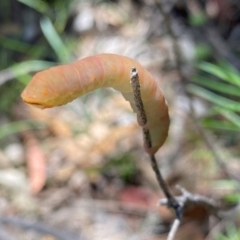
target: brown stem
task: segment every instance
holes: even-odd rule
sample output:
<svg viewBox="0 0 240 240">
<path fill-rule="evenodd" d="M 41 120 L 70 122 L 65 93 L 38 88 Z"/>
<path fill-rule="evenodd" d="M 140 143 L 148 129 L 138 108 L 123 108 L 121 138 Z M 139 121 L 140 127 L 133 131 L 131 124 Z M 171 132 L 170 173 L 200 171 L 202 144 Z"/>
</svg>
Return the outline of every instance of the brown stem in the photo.
<svg viewBox="0 0 240 240">
<path fill-rule="evenodd" d="M 132 68 L 131 77 L 131 84 L 133 89 L 135 105 L 136 105 L 137 112 L 140 123 L 143 127 L 143 131 L 144 143 L 147 148 L 151 148 L 152 146 L 151 138 L 149 130 L 143 126 L 147 123 L 147 119 L 142 100 L 141 95 L 138 72 L 136 68 Z M 180 206 L 171 193 L 167 185 L 162 176 L 158 166 L 154 155 L 148 155 L 150 156 L 151 164 L 152 168 L 155 173 L 158 183 L 168 200 L 168 206 L 175 209 L 177 215 L 180 220 L 181 216 L 179 209 Z"/>
</svg>

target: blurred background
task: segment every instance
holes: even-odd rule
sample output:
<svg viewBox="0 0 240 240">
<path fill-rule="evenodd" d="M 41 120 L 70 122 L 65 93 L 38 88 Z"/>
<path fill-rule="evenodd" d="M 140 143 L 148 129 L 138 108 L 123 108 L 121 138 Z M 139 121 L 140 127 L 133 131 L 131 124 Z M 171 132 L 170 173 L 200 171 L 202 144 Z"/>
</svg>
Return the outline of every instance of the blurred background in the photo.
<svg viewBox="0 0 240 240">
<path fill-rule="evenodd" d="M 240 172 L 239 156 L 240 100 L 240 2 L 236 0 L 90 0 L 1 0 L 0 5 L 0 240 L 6 240 L 51 240 L 55 239 L 68 240 L 105 240 L 126 239 L 133 240 L 166 239 L 174 217 L 173 212 L 163 206 L 157 206 L 158 199 L 164 197 L 158 186 L 147 155 L 143 149 L 141 130 L 137 124 L 135 115 L 120 94 L 111 89 L 100 89 L 63 106 L 52 109 L 40 110 L 25 105 L 20 98 L 20 94 L 35 72 L 57 65 L 72 62 L 87 56 L 105 52 L 124 55 L 135 59 L 151 72 L 163 90 L 169 106 L 171 125 L 168 139 L 156 155 L 161 171 L 174 194 L 180 194 L 174 187 L 180 185 L 192 193 L 197 193 L 215 199 L 227 208 L 237 205 L 240 200 L 239 186 Z M 195 205 L 186 211 L 176 239 L 213 239 L 217 240 L 240 239 L 239 218 L 216 220 L 201 206 Z"/>
</svg>

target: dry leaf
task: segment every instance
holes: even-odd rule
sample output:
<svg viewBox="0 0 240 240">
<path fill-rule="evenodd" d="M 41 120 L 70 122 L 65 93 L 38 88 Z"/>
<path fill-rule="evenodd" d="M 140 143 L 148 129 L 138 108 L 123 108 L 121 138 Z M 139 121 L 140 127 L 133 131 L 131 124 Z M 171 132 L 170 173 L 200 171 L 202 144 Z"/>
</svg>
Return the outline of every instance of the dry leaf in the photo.
<svg viewBox="0 0 240 240">
<path fill-rule="evenodd" d="M 43 187 L 46 181 L 46 162 L 44 154 L 38 143 L 38 142 L 34 136 L 30 133 L 26 133 L 25 132 L 24 137 L 26 141 L 26 155 L 28 172 L 29 176 L 30 188 L 32 193 L 35 194 L 39 193 Z"/>
</svg>

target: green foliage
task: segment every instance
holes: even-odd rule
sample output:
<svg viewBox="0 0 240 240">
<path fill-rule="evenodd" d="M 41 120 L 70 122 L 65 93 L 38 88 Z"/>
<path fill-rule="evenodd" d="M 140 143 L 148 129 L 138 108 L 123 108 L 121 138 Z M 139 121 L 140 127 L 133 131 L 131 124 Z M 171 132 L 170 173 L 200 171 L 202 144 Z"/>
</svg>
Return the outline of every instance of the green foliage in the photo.
<svg viewBox="0 0 240 240">
<path fill-rule="evenodd" d="M 199 76 L 195 76 L 193 80 L 196 83 L 211 90 L 215 91 L 219 93 L 228 94 L 233 96 L 240 97 L 240 94 L 239 89 L 232 85 L 226 84 L 228 83 L 212 81 L 203 77 Z"/>
<path fill-rule="evenodd" d="M 218 234 L 215 239 L 218 240 L 240 240 L 240 230 L 234 225 L 230 223 L 228 223 L 226 227 L 226 232 L 225 234 L 219 233 Z"/>
<path fill-rule="evenodd" d="M 201 12 L 198 13 L 189 15 L 191 16 L 189 18 L 189 22 L 192 26 L 196 26 L 195 27 L 204 25 L 207 21 L 208 20 L 206 15 Z"/>
<path fill-rule="evenodd" d="M 240 107 L 239 103 L 233 100 L 229 100 L 229 99 L 213 92 L 205 89 L 201 87 L 199 87 L 195 85 L 190 84 L 188 87 L 188 90 L 192 93 L 211 102 L 224 109 L 227 109 L 231 111 L 240 111 Z"/>
<path fill-rule="evenodd" d="M 27 43 L 22 42 L 12 38 L 3 36 L 0 36 L 0 45 L 4 48 L 9 50 L 14 51 L 25 54 L 30 57 L 33 58 L 38 58 L 39 54 L 40 53 L 44 52 L 48 49 L 44 46 L 39 45 L 37 46 L 33 46 Z"/>
<path fill-rule="evenodd" d="M 35 39 L 33 44 L 32 44 L 21 41 L 23 32 L 26 27 L 26 22 L 19 26 L 19 31 L 11 34 L 2 34 L 0 37 L 0 69 L 2 69 L 0 73 L 0 93 L 1 97 L 0 106 L 0 111 L 5 114 L 12 116 L 12 108 L 14 104 L 19 98 L 21 92 L 24 86 L 30 81 L 32 73 L 48 68 L 61 63 L 67 63 L 70 59 L 70 55 L 73 51 L 75 43 L 70 37 L 66 38 L 64 31 L 68 19 L 70 14 L 70 6 L 73 1 L 69 0 L 58 1 L 54 0 L 18 0 L 22 3 L 35 10 L 36 11 L 32 11 L 33 15 L 38 17 L 40 13 L 40 21 L 39 25 L 41 29 L 42 35 Z M 0 137 L 1 138 L 13 133 L 23 130 L 34 128 L 37 128 L 27 121 L 26 122 L 12 123 L 2 126 Z M 7 6 L 10 10 L 10 5 L 5 5 L 4 11 Z M 52 60 L 52 62 L 47 60 L 46 59 Z M 1 3 L 0 6 L 4 6 Z"/>
<path fill-rule="evenodd" d="M 240 75 L 238 71 L 228 63 L 221 62 L 217 65 L 205 62 L 204 62 L 200 64 L 199 65 L 199 69 L 200 69 L 217 77 L 220 79 L 225 81 L 236 86 L 240 87 Z"/>
<path fill-rule="evenodd" d="M 212 52 L 211 48 L 208 45 L 204 44 L 199 44 L 196 46 L 195 53 L 195 58 L 198 60 L 202 60 L 206 59 L 211 56 Z"/>
<path fill-rule="evenodd" d="M 223 130 L 227 130 L 240 131 L 240 119 L 239 115 L 240 109 L 239 99 L 240 95 L 240 73 L 229 64 L 221 62 L 222 63 L 214 64 L 205 62 L 201 62 L 198 67 L 202 70 L 201 75 L 196 75 L 193 79 L 194 84 L 189 84 L 187 88 L 189 92 L 202 98 L 208 101 L 213 104 L 209 117 L 203 120 L 203 125 L 206 127 L 218 129 Z"/>
<path fill-rule="evenodd" d="M 225 197 L 225 201 L 229 203 L 235 203 L 235 204 L 240 202 L 240 193 L 232 193 L 234 194 L 229 194 Z"/>
<path fill-rule="evenodd" d="M 45 61 L 35 60 L 28 60 L 30 61 L 19 62 L 21 63 L 14 64 L 10 67 L 4 70 L 6 72 L 12 73 L 9 76 L 9 80 L 14 77 L 17 78 L 27 74 L 31 72 L 39 71 L 53 66 L 57 64 L 54 63 Z M 28 83 L 23 80 L 20 81 L 26 85 Z"/>
<path fill-rule="evenodd" d="M 19 62 L 21 63 L 14 64 L 10 67 L 2 71 L 1 70 L 1 75 L 4 77 L 1 82 L 3 85 L 0 89 L 0 95 L 2 96 L 6 95 L 6 97 L 2 98 L 0 102 L 0 108 L 3 112 L 7 112 L 12 108 L 12 104 L 18 99 L 23 87 L 24 86 L 30 81 L 31 77 L 29 74 L 31 72 L 39 71 L 44 69 L 55 65 L 55 64 L 51 62 L 34 60 L 28 60 L 30 61 Z M 15 78 L 19 81 L 17 82 L 8 82 L 7 84 L 3 84 L 3 83 L 8 81 Z M 0 79 L 1 81 L 1 76 Z"/>
<path fill-rule="evenodd" d="M 73 0 L 60 0 L 62 1 L 56 0 L 17 0 L 20 2 L 35 10 L 40 13 L 44 16 L 49 18 L 54 22 L 54 26 L 60 34 L 61 33 L 62 33 L 66 26 L 67 20 L 69 16 L 70 7 Z"/>
<path fill-rule="evenodd" d="M 69 61 L 69 53 L 65 45 L 56 31 L 52 23 L 49 18 L 45 17 L 40 22 L 41 29 L 50 46 L 51 46 L 58 58 L 58 59 L 61 63 L 65 63 Z"/>
</svg>

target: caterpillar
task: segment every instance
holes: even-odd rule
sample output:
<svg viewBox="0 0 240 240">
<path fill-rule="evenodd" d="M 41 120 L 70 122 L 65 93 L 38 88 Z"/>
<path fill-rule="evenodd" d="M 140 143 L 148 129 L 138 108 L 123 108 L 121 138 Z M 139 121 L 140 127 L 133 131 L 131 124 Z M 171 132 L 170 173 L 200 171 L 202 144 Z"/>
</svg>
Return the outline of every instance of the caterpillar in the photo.
<svg viewBox="0 0 240 240">
<path fill-rule="evenodd" d="M 144 127 L 149 129 L 151 137 L 152 145 L 150 149 L 144 148 L 150 154 L 154 154 L 163 144 L 167 138 L 170 120 L 169 121 L 168 108 L 165 99 L 161 90 L 157 83 L 149 72 L 136 61 L 127 57 L 114 54 L 99 54 L 94 56 L 90 56 L 69 64 L 55 67 L 36 73 L 33 78 L 23 91 L 21 95 L 24 102 L 33 106 L 43 109 L 63 105 L 89 92 L 102 87 L 111 87 L 121 92 L 124 98 L 129 101 L 134 112 L 136 112 L 136 109 L 133 96 L 133 91 L 130 82 L 130 74 L 133 67 L 137 69 L 139 75 L 139 79 L 141 87 L 141 95 L 147 118 L 147 122 Z"/>
</svg>

